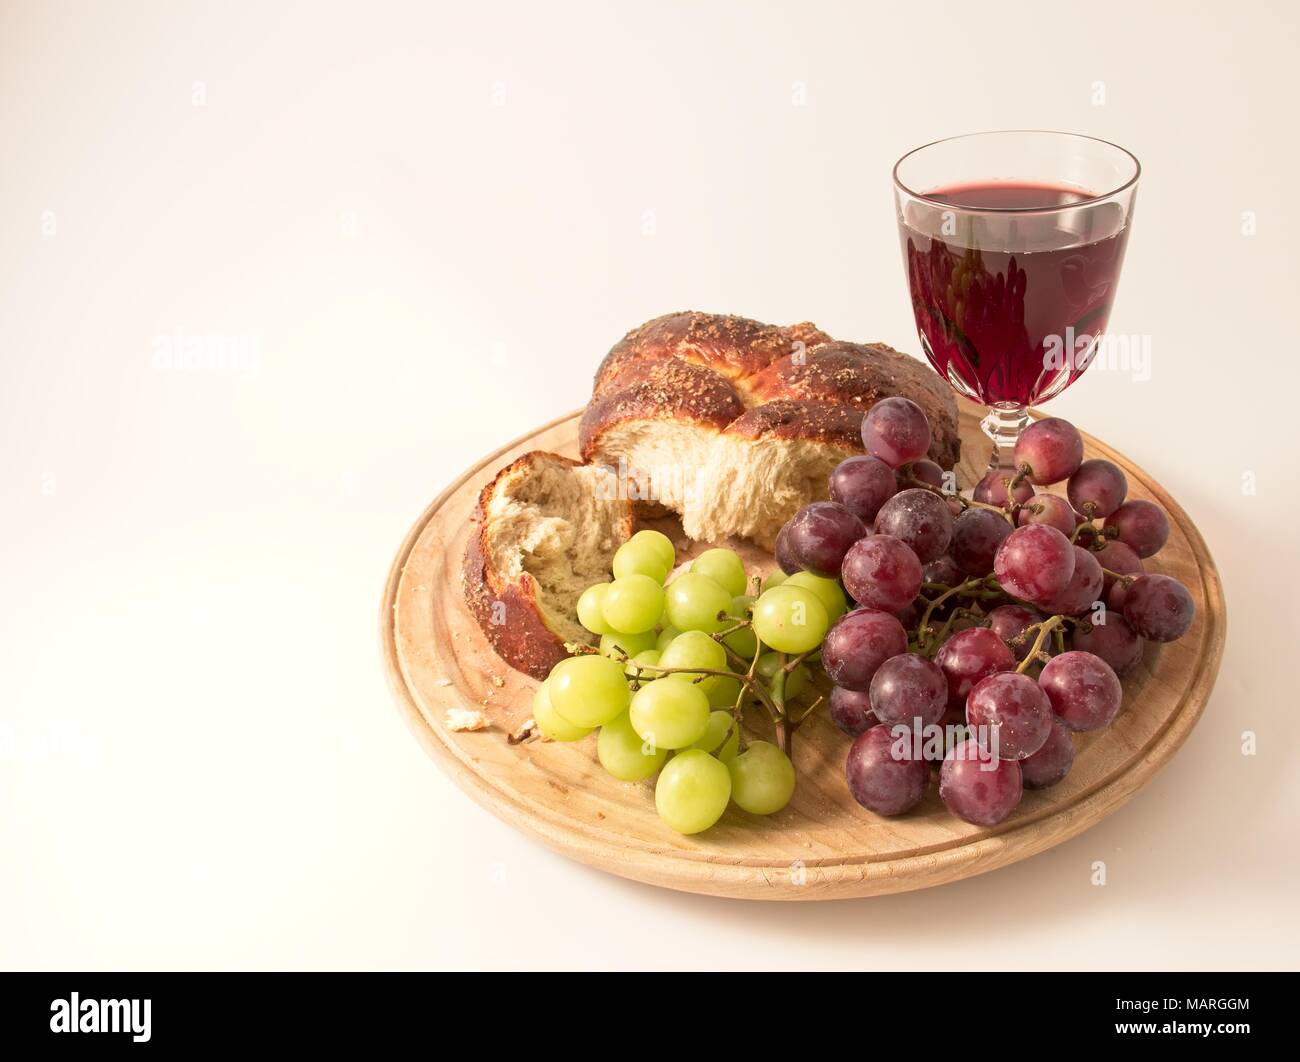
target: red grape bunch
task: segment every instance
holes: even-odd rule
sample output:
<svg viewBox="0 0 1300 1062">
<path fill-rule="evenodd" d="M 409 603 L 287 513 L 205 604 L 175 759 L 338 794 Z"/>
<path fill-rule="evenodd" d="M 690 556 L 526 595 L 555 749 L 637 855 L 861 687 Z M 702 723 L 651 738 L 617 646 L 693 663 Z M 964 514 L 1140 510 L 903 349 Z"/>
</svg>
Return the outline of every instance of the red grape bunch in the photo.
<svg viewBox="0 0 1300 1062">
<path fill-rule="evenodd" d="M 821 646 L 821 664 L 834 685 L 829 697 L 831 720 L 853 739 L 844 769 L 851 794 L 864 807 L 880 815 L 902 815 L 922 803 L 937 767 L 939 797 L 951 814 L 976 825 L 993 826 L 1012 814 L 1026 789 L 1048 788 L 1066 778 L 1076 754 L 1072 734 L 1106 728 L 1122 709 L 1121 677 L 1140 664 L 1145 642 L 1170 642 L 1186 634 L 1196 616 L 1191 594 L 1177 579 L 1144 569 L 1170 536 L 1169 520 L 1161 509 L 1145 499 L 1130 499 L 1123 471 L 1106 459 L 1084 459 L 1083 438 L 1073 425 L 1059 417 L 1036 421 L 1023 432 L 1014 451 L 1015 470 L 987 475 L 967 497 L 945 491 L 945 472 L 926 457 L 932 433 L 922 410 L 906 398 L 889 398 L 874 405 L 862 421 L 865 454 L 844 460 L 830 475 L 829 500 L 805 506 L 782 528 L 775 551 L 782 571 L 838 580 L 854 605 L 831 625 Z M 1045 489 L 1061 482 L 1063 495 Z"/>
</svg>

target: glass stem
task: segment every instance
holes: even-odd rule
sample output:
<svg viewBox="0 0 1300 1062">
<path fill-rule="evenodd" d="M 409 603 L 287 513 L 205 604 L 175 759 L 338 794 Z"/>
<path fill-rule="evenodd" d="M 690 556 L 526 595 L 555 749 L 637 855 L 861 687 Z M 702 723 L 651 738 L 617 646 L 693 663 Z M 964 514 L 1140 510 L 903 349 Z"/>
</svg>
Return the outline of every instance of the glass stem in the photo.
<svg viewBox="0 0 1300 1062">
<path fill-rule="evenodd" d="M 1025 406 L 1012 403 L 1003 403 L 990 407 L 988 415 L 980 422 L 983 429 L 994 443 L 989 464 L 989 471 L 1014 472 L 1013 451 L 1020 434 L 1029 420 Z"/>
</svg>

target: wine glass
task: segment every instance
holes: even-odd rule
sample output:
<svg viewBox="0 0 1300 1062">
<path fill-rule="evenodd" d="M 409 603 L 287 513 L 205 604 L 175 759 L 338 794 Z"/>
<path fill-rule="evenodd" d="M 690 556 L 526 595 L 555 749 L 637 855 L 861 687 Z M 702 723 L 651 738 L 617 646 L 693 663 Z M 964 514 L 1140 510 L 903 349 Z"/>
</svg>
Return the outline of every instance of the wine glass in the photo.
<svg viewBox="0 0 1300 1062">
<path fill-rule="evenodd" d="M 1140 172 L 1139 161 L 1127 150 L 1102 140 L 1070 133 L 1018 130 L 977 133 L 933 142 L 905 154 L 894 167 L 895 202 L 910 294 L 921 343 L 931 364 L 959 393 L 990 407 L 981 425 L 994 443 L 989 469 L 1011 471 L 1015 442 L 1028 420 L 1026 407 L 1061 394 L 1089 365 L 1104 334 L 1119 278 Z"/>
</svg>

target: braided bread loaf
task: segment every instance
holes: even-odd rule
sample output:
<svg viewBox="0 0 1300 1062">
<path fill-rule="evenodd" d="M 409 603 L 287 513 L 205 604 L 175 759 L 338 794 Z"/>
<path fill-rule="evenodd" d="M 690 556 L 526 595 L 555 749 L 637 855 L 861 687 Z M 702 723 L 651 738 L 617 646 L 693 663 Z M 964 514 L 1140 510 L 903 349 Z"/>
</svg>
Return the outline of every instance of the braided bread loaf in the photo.
<svg viewBox="0 0 1300 1062">
<path fill-rule="evenodd" d="M 630 332 L 612 348 L 596 372 L 592 398 L 579 427 L 583 460 L 615 469 L 633 501 L 660 505 L 681 515 L 685 534 L 700 542 L 741 535 L 771 549 L 780 528 L 799 507 L 826 496 L 829 473 L 845 457 L 862 451 L 860 429 L 863 413 L 882 398 L 901 395 L 915 401 L 928 416 L 934 433 L 930 456 L 946 469 L 955 466 L 960 448 L 955 403 L 949 387 L 928 366 L 881 344 L 837 342 L 809 322 L 781 328 L 738 317 L 686 312 L 659 317 Z"/>
</svg>

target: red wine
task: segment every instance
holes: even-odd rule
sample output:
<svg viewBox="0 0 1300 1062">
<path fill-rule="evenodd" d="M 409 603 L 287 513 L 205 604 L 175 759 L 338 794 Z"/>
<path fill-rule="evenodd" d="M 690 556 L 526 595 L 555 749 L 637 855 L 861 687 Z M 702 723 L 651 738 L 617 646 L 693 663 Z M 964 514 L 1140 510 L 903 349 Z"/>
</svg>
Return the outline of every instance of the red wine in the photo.
<svg viewBox="0 0 1300 1062">
<path fill-rule="evenodd" d="M 917 328 L 929 360 L 959 391 L 987 405 L 1005 403 L 1024 405 L 1057 395 L 1083 372 L 1106 326 L 1119 276 L 1128 233 L 1123 207 L 1114 201 L 1098 201 L 1078 189 L 1020 182 L 989 182 L 946 187 L 907 204 L 900 231 Z"/>
</svg>

